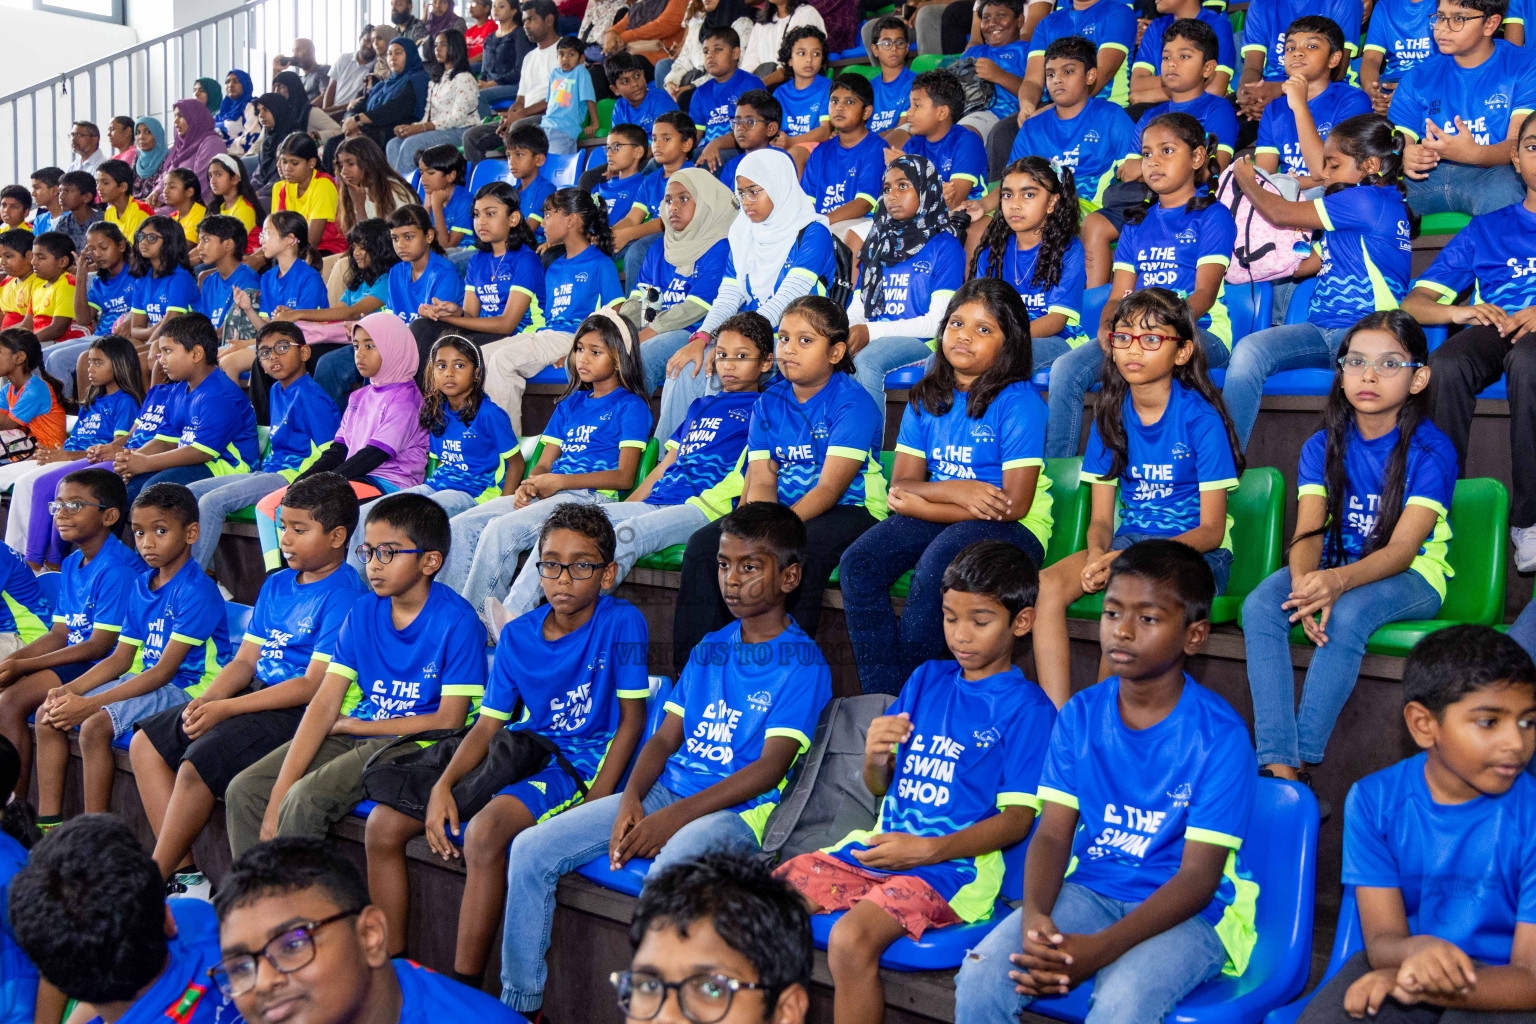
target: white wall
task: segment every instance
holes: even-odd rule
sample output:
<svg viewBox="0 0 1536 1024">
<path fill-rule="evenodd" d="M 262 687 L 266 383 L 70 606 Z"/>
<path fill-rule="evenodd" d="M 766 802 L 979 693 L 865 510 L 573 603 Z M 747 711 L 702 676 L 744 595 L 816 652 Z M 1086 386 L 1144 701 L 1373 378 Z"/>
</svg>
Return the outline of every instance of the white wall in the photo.
<svg viewBox="0 0 1536 1024">
<path fill-rule="evenodd" d="M 67 70 L 90 63 L 118 50 L 134 45 L 141 37 L 135 28 L 34 10 L 6 10 L 4 17 L 6 37 L 21 43 L 8 47 L 7 59 L 0 63 L 0 95 L 7 95 Z M 215 0 L 202 0 L 211 4 Z M 164 0 L 157 1 L 166 7 Z"/>
</svg>

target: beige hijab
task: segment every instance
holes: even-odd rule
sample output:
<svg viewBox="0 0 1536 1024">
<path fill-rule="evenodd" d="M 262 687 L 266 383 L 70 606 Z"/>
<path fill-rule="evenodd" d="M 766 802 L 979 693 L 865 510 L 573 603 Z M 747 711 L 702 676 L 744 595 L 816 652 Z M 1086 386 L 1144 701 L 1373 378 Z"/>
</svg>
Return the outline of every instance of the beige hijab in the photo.
<svg viewBox="0 0 1536 1024">
<path fill-rule="evenodd" d="M 681 169 L 667 178 L 667 184 L 680 183 L 692 197 L 696 205 L 695 215 L 683 232 L 675 231 L 664 219 L 664 254 L 667 262 L 685 277 L 691 275 L 698 260 L 711 248 L 726 237 L 737 212 L 733 193 L 714 176 L 704 169 L 694 167 Z"/>
</svg>

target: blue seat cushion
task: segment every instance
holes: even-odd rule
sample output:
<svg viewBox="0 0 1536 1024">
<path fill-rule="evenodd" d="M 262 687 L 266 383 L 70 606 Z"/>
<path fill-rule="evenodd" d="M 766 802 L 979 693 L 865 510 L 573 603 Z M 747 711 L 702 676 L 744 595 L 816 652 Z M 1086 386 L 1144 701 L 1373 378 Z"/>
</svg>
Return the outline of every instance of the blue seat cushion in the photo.
<svg viewBox="0 0 1536 1024">
<path fill-rule="evenodd" d="M 369 816 L 371 812 L 378 804 L 374 801 L 365 799 L 358 804 L 351 812 L 352 816 L 366 820 Z"/>
<path fill-rule="evenodd" d="M 567 381 L 567 373 L 563 366 L 548 366 L 529 379 L 529 383 L 542 384 L 555 384 L 564 385 Z"/>
<path fill-rule="evenodd" d="M 1263 390 L 1263 395 L 1278 396 L 1326 396 L 1331 390 L 1335 374 L 1330 370 L 1318 368 L 1307 368 L 1296 370 L 1280 371 L 1266 379 Z M 1225 386 L 1225 368 L 1210 370 L 1210 377 L 1214 386 L 1219 389 Z"/>
<path fill-rule="evenodd" d="M 881 957 L 880 964 L 887 969 L 906 972 L 938 970 L 952 970 L 959 967 L 967 951 L 975 946 L 1012 912 L 1007 902 L 998 901 L 991 915 L 975 922 L 928 929 L 920 940 L 905 935 L 892 944 Z M 814 944 L 821 949 L 826 950 L 832 926 L 843 916 L 845 910 L 827 914 L 816 914 L 810 918 Z"/>
<path fill-rule="evenodd" d="M 643 886 L 645 878 L 653 863 L 650 859 L 634 858 L 617 871 L 611 869 L 606 855 L 602 855 L 576 868 L 576 873 L 600 886 L 632 896 L 638 896 Z"/>
<path fill-rule="evenodd" d="M 1481 392 L 1477 397 L 1481 399 L 1502 400 L 1507 400 L 1507 383 L 1506 378 L 1501 377 L 1498 381 Z"/>
<path fill-rule="evenodd" d="M 925 370 L 925 362 L 918 362 L 908 366 L 900 367 L 888 373 L 884 380 L 884 387 L 889 390 L 909 389 L 921 380 Z"/>
</svg>

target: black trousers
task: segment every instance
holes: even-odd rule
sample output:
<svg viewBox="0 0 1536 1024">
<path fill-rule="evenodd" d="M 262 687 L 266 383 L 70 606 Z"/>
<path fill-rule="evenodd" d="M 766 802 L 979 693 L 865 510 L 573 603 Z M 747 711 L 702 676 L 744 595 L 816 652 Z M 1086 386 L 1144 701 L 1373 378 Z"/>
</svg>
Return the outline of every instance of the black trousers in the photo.
<svg viewBox="0 0 1536 1024">
<path fill-rule="evenodd" d="M 687 545 L 681 571 L 682 579 L 674 620 L 674 670 L 680 674 L 695 647 L 710 633 L 730 623 L 732 617 L 720 594 L 716 562 L 721 526 L 718 520 L 695 531 Z M 786 609 L 803 630 L 814 640 L 828 577 L 838 565 L 844 551 L 877 521 L 863 506 L 838 505 L 806 523 L 807 545 L 800 586 L 790 596 Z"/>
<path fill-rule="evenodd" d="M 1472 326 L 1453 335 L 1431 355 L 1433 421 L 1453 441 L 1464 472 L 1477 394 L 1503 377 L 1507 378 L 1510 418 L 1513 495 L 1510 516 L 1511 526 L 1522 528 L 1536 525 L 1536 331 L 1513 339 L 1503 337 L 1492 327 Z"/>
<path fill-rule="evenodd" d="M 1365 1018 L 1375 1024 L 1528 1024 L 1536 1015 L 1530 1012 L 1503 1012 L 1448 1009 L 1425 1005 L 1405 1006 L 1389 998 L 1383 1002 L 1376 1016 Z M 1366 953 L 1362 951 L 1346 962 L 1335 977 L 1317 990 L 1299 1019 L 1298 1024 L 1359 1024 L 1343 1009 L 1344 997 L 1351 984 L 1371 971 Z"/>
</svg>

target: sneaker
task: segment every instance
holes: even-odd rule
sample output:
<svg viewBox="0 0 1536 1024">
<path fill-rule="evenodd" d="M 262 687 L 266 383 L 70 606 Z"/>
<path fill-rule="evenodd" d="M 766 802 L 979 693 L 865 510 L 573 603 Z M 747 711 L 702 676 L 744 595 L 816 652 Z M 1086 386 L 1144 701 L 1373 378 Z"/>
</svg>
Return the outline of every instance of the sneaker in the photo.
<svg viewBox="0 0 1536 1024">
<path fill-rule="evenodd" d="M 166 896 L 178 896 L 211 903 L 212 891 L 211 884 L 203 873 L 194 871 L 175 874 L 166 884 Z"/>
<path fill-rule="evenodd" d="M 503 628 L 515 618 L 502 603 L 493 597 L 488 596 L 485 600 L 483 608 L 485 615 L 485 619 L 490 626 L 490 633 L 493 638 L 498 637 Z"/>
<path fill-rule="evenodd" d="M 1511 542 L 1515 550 L 1515 559 L 1517 570 L 1521 572 L 1529 572 L 1536 571 L 1536 525 L 1525 527 L 1512 527 L 1510 531 Z"/>
</svg>

